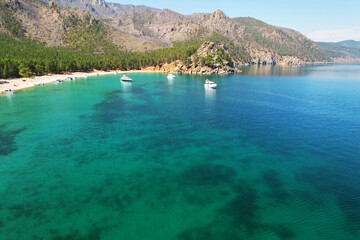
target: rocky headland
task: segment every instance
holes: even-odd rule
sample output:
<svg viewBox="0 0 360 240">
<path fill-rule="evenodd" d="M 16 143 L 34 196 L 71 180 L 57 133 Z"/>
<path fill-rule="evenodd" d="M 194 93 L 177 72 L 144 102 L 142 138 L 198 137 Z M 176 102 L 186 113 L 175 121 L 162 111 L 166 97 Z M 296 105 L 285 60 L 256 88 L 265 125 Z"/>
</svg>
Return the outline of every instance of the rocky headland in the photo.
<svg viewBox="0 0 360 240">
<path fill-rule="evenodd" d="M 234 60 L 230 56 L 226 46 L 212 42 L 206 41 L 199 48 L 195 54 L 194 54 L 184 62 L 185 61 L 177 60 L 170 63 L 166 63 L 158 66 L 143 68 L 145 70 L 165 72 L 175 73 L 180 74 L 204 74 L 208 75 L 213 74 L 222 74 L 220 75 L 232 74 L 236 72 L 242 72 L 234 67 Z"/>
</svg>

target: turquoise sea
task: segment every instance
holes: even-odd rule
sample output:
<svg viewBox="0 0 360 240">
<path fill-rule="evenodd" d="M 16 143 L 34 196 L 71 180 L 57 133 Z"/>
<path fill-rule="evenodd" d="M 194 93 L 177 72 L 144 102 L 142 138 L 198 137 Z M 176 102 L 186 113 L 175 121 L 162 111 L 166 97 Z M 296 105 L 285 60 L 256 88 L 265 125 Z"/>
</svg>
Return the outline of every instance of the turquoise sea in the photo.
<svg viewBox="0 0 360 240">
<path fill-rule="evenodd" d="M 360 239 L 360 65 L 327 65 L 302 67 L 258 66 L 244 67 L 242 74 L 227 76 L 196 76 L 180 75 L 170 82 L 165 74 L 129 73 L 134 83 L 121 83 L 119 75 L 99 76 L 24 90 L 12 96 L 0 96 L 0 240 L 35 239 L 65 240 L 70 239 L 172 240 L 311 239 Z M 218 83 L 218 90 L 205 89 L 203 85 L 206 77 Z"/>
</svg>

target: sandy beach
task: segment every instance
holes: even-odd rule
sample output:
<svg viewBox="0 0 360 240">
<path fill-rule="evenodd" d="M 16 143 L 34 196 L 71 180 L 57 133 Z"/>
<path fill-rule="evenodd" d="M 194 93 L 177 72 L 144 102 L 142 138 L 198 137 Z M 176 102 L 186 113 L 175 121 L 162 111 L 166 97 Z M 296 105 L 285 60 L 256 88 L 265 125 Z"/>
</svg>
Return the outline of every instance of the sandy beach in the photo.
<svg viewBox="0 0 360 240">
<path fill-rule="evenodd" d="M 154 71 L 141 70 L 127 71 L 118 71 L 112 70 L 114 71 L 104 71 L 82 72 L 78 72 L 59 74 L 46 75 L 42 76 L 37 76 L 29 78 L 22 78 L 4 79 L 0 79 L 0 82 L 6 82 L 1 84 L 0 85 L 0 94 L 3 94 L 3 91 L 11 89 L 11 91 L 17 91 L 28 88 L 35 87 L 39 85 L 44 85 L 53 83 L 57 80 L 61 80 L 66 81 L 69 77 L 73 78 L 79 78 L 101 75 L 117 74 L 121 74 L 141 72 L 156 72 Z"/>
</svg>

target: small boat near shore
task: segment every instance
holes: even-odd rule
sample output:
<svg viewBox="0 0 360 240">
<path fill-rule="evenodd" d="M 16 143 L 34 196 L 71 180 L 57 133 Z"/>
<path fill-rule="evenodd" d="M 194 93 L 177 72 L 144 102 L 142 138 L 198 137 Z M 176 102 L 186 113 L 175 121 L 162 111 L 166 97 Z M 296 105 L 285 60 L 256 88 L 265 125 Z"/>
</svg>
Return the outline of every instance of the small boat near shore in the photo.
<svg viewBox="0 0 360 240">
<path fill-rule="evenodd" d="M 170 73 L 167 75 L 168 80 L 169 79 L 172 79 L 176 77 L 176 76 Z"/>
<path fill-rule="evenodd" d="M 120 80 L 126 82 L 132 82 L 133 80 L 127 76 L 125 75 L 123 75 Z"/>
<path fill-rule="evenodd" d="M 53 82 L 59 83 L 64 81 L 65 80 L 59 79 L 57 79 Z"/>
<path fill-rule="evenodd" d="M 204 86 L 207 87 L 214 89 L 217 88 L 217 84 L 214 83 L 214 82 L 207 79 L 206 78 Z"/>
</svg>

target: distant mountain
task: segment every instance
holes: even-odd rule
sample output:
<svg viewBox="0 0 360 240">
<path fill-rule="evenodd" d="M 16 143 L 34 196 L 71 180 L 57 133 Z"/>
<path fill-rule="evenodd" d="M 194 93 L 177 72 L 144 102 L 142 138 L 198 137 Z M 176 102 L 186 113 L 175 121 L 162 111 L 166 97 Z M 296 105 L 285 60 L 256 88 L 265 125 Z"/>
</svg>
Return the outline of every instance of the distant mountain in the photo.
<svg viewBox="0 0 360 240">
<path fill-rule="evenodd" d="M 15 25 L 18 33 L 31 39 L 45 42 L 49 46 L 70 46 L 76 49 L 87 48 L 94 52 L 98 52 L 105 48 L 104 44 L 111 44 L 123 50 L 129 50 L 142 51 L 172 46 L 176 42 L 196 42 L 200 44 L 206 41 L 211 41 L 217 44 L 222 44 L 229 52 L 234 61 L 238 63 L 273 64 L 279 63 L 292 64 L 297 64 L 309 62 L 331 61 L 324 51 L 318 47 L 315 43 L 300 33 L 290 29 L 273 26 L 252 18 L 230 18 L 219 10 L 213 13 L 197 13 L 190 15 L 183 15 L 168 9 L 161 10 L 144 6 L 123 5 L 112 3 L 108 3 L 103 0 L 52 0 L 50 5 L 37 0 L 0 0 L 6 8 L 0 18 L 0 31 L 11 33 Z M 13 19 L 13 25 L 8 26 L 9 18 Z M 44 0 L 46 3 L 51 0 Z"/>
<path fill-rule="evenodd" d="M 348 40 L 347 41 L 343 41 L 335 43 L 335 44 L 345 47 L 349 48 L 360 49 L 360 41 Z"/>
<path fill-rule="evenodd" d="M 332 42 L 317 42 L 317 45 L 321 48 L 326 51 L 326 52 L 330 57 L 334 59 L 335 62 L 360 62 L 360 41 L 349 40 L 347 41 L 343 41 L 334 43 Z"/>
</svg>

